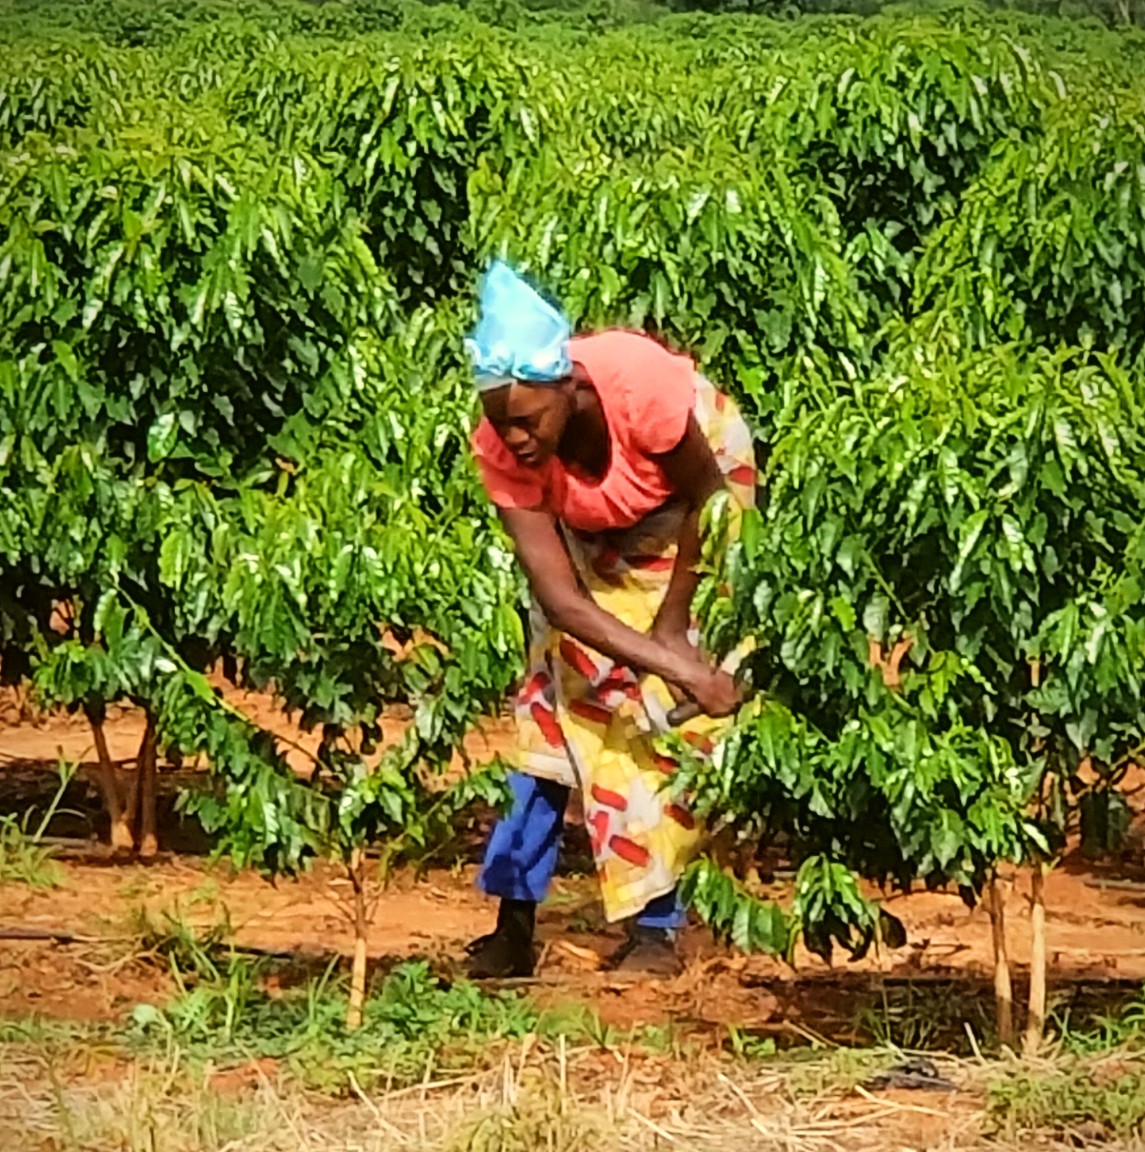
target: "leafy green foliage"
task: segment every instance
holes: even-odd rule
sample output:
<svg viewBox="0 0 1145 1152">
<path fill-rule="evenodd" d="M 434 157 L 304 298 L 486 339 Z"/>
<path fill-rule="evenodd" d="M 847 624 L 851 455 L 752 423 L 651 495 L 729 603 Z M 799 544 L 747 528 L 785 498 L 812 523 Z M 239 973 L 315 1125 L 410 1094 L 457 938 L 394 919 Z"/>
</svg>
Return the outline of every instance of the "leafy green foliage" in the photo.
<svg viewBox="0 0 1145 1152">
<path fill-rule="evenodd" d="M 750 373 L 754 386 L 750 397 L 765 411 L 775 402 L 769 387 L 795 352 L 814 345 L 823 352 L 858 345 L 858 318 L 848 296 L 849 282 L 837 248 L 838 229 L 829 206 L 808 200 L 806 189 L 793 188 L 774 173 L 738 172 L 731 158 L 687 153 L 653 162 L 579 162 L 571 165 L 545 153 L 507 182 L 474 178 L 476 220 L 483 234 L 522 266 L 542 270 L 575 322 L 588 329 L 615 322 L 653 332 L 703 358 L 718 378 Z"/>
<path fill-rule="evenodd" d="M 1051 345 L 1061 341 L 1136 357 L 1142 350 L 1140 327 L 1133 317 L 1132 302 L 1140 292 L 1145 268 L 1137 242 L 1145 206 L 1145 181 L 1140 166 L 1141 99 L 1136 92 L 1111 99 L 1108 93 L 1075 94 L 1068 108 L 1056 108 L 1035 141 L 1011 138 L 999 147 L 966 195 L 959 215 L 936 232 L 920 266 L 920 285 L 930 298 L 953 310 L 976 343 L 1027 338 Z"/>
<path fill-rule="evenodd" d="M 776 905 L 756 900 L 733 879 L 710 860 L 702 858 L 689 867 L 681 886 L 681 898 L 700 915 L 718 937 L 748 951 L 761 951 L 787 956 L 791 943 L 791 931 L 786 914 Z"/>
<path fill-rule="evenodd" d="M 850 389 L 812 378 L 773 448 L 766 503 L 746 518 L 743 535 L 719 560 L 726 585 L 710 579 L 701 595 L 714 643 L 748 633 L 761 641 L 752 674 L 767 698 L 750 707 L 723 752 L 697 783 L 707 808 L 734 813 L 757 836 L 785 832 L 799 857 L 824 853 L 879 883 L 956 882 L 971 899 L 998 859 L 1019 859 L 1060 842 L 1082 759 L 1115 765 L 1131 754 L 1145 725 L 1139 691 L 1145 655 L 1138 597 L 1141 483 L 1138 409 L 1141 385 L 1109 362 L 1031 349 L 966 356 L 944 350 L 939 332 L 925 354 L 911 343 L 878 376 Z M 818 904 L 804 894 L 801 871 L 796 900 L 808 920 L 842 941 L 864 926 L 860 905 L 840 887 Z M 1025 812 L 1048 770 L 1052 786 L 1038 826 Z"/>
<path fill-rule="evenodd" d="M 476 713 L 500 701 L 520 661 L 519 578 L 479 498 L 465 446 L 472 399 L 458 360 L 459 320 L 423 310 L 395 328 L 396 296 L 363 239 L 367 229 L 324 159 L 238 134 L 159 102 L 145 68 L 120 104 L 110 98 L 89 126 L 28 134 L 4 160 L 1 323 L 7 335 L 0 371 L 0 481 L 10 496 L 0 540 L 5 589 L 3 666 L 8 677 L 34 672 L 41 700 L 100 714 L 106 702 L 128 698 L 150 710 L 163 748 L 208 756 L 224 786 L 187 802 L 241 862 L 290 871 L 319 853 L 346 857 L 363 838 L 397 836 L 405 846 L 426 848 L 464 802 L 498 795 L 491 775 L 477 775 L 441 792 L 421 769 L 444 761 Z M 273 739 L 222 705 L 206 674 L 221 656 L 232 679 L 271 690 L 326 736 L 311 779 L 296 778 Z M 379 710 L 391 701 L 414 705 L 414 726 L 382 765 L 362 748 L 377 742 Z M 141 135 L 127 125 L 141 117 L 155 129 Z"/>
<path fill-rule="evenodd" d="M 395 28 L 401 23 L 401 4 L 396 0 L 186 0 L 31 0 L 6 0 L 0 8 L 0 34 L 20 38 L 32 32 L 37 36 L 61 36 L 77 33 L 96 35 L 108 43 L 123 46 L 149 46 L 165 44 L 205 26 L 244 21 L 273 28 L 280 33 L 338 37 Z"/>
</svg>

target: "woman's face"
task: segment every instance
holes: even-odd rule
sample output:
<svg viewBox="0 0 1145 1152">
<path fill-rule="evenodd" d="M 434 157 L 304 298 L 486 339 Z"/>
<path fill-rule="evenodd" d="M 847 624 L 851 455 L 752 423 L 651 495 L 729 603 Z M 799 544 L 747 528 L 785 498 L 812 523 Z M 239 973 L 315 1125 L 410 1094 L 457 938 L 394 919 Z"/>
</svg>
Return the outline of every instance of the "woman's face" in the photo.
<svg viewBox="0 0 1145 1152">
<path fill-rule="evenodd" d="M 521 464 L 530 468 L 538 468 L 548 462 L 556 453 L 573 408 L 574 386 L 570 378 L 557 384 L 531 385 L 518 382 L 484 393 L 482 399 L 485 415 L 503 442 Z"/>
</svg>

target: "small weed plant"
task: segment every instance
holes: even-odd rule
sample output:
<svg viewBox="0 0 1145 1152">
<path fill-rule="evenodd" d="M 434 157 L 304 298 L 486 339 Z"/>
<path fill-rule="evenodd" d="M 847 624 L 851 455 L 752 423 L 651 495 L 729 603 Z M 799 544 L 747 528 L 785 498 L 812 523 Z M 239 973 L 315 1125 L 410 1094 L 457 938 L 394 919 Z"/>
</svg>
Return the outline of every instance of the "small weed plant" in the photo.
<svg viewBox="0 0 1145 1152">
<path fill-rule="evenodd" d="M 1087 1062 L 1071 1061 L 1068 1066 L 1049 1074 L 1040 1070 L 1021 1073 L 992 1084 L 988 1094 L 988 1110 L 1000 1133 L 1012 1139 L 1034 1131 L 1073 1138 L 1127 1140 L 1145 1134 L 1145 1065 L 1118 1064 L 1106 1070 Z"/>
<path fill-rule="evenodd" d="M 61 801 L 75 769 L 61 762 L 59 766 L 60 783 L 47 808 L 38 821 L 34 822 L 35 810 L 30 808 L 20 815 L 12 814 L 0 816 L 0 884 L 21 884 L 35 888 L 58 888 L 64 881 L 63 871 L 55 858 L 56 849 L 45 842 L 47 828 L 59 810 Z"/>
</svg>

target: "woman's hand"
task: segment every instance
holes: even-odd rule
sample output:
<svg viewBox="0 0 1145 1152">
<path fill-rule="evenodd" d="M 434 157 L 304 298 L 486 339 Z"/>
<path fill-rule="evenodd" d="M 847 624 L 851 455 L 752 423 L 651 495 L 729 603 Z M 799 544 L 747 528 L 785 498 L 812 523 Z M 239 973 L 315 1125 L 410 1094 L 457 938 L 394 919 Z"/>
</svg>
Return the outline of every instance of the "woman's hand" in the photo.
<svg viewBox="0 0 1145 1152">
<path fill-rule="evenodd" d="M 514 541 L 516 553 L 529 581 L 531 589 L 552 626 L 606 656 L 640 672 L 653 674 L 716 717 L 734 710 L 739 701 L 730 677 L 711 669 L 698 649 L 688 642 L 686 626 L 671 613 L 661 613 L 653 625 L 653 634 L 638 632 L 599 606 L 580 586 L 568 554 L 561 541 L 553 517 L 537 510 L 499 509 L 499 513 Z"/>
<path fill-rule="evenodd" d="M 700 661 L 695 676 L 683 687 L 687 693 L 700 707 L 704 713 L 714 718 L 718 718 L 729 715 L 736 711 L 743 699 L 742 691 L 730 674 Z"/>
<path fill-rule="evenodd" d="M 664 626 L 659 619 L 650 632 L 650 636 L 669 651 L 687 660 L 688 674 L 676 683 L 668 682 L 668 687 L 678 705 L 689 699 L 707 715 L 717 718 L 733 713 L 742 701 L 744 695 L 729 674 L 709 665 L 701 652 L 688 638 L 684 629 Z"/>
</svg>

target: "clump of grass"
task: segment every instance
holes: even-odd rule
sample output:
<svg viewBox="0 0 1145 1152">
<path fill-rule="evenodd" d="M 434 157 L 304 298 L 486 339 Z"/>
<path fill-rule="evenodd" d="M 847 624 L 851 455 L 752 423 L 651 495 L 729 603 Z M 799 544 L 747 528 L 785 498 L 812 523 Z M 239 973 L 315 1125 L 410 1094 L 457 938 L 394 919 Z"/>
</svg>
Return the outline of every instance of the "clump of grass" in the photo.
<svg viewBox="0 0 1145 1152">
<path fill-rule="evenodd" d="M 614 1152 L 619 1145 L 619 1134 L 603 1115 L 591 1112 L 569 1100 L 553 1079 L 537 1074 L 525 1078 L 514 1101 L 490 1108 L 462 1127 L 443 1145 L 443 1152 L 605 1152 Z"/>
<path fill-rule="evenodd" d="M 594 1009 L 581 1003 L 541 1011 L 523 994 L 511 991 L 489 992 L 472 983 L 443 978 L 425 961 L 405 963 L 376 975 L 366 1000 L 362 1027 L 351 1032 L 344 1025 L 349 982 L 337 957 L 320 970 L 302 963 L 248 954 L 234 947 L 229 919 L 216 907 L 213 921 L 192 929 L 175 908 L 156 919 L 140 909 L 129 926 L 137 950 L 168 967 L 177 992 L 164 1004 L 139 1004 L 133 1011 L 126 1037 L 129 1049 L 144 1055 L 171 1047 L 192 1065 L 230 1066 L 263 1059 L 275 1060 L 306 1087 L 342 1093 L 380 1085 L 398 1089 L 426 1078 L 470 1073 L 496 1062 L 507 1045 L 533 1038 L 554 1047 L 561 1037 L 610 1051 L 625 1043 L 652 1053 L 684 1054 L 686 1039 L 671 1028 L 619 1030 L 605 1023 Z"/>
<path fill-rule="evenodd" d="M 1145 990 L 1140 990 L 1136 995 L 1113 1006 L 1101 1003 L 1099 1012 L 1085 1005 L 1060 1008 L 1052 1014 L 1050 1027 L 1060 1038 L 1063 1051 L 1074 1056 L 1096 1055 L 1113 1051 L 1127 1049 L 1140 1052 L 1145 1046 Z"/>
<path fill-rule="evenodd" d="M 631 1041 L 634 1046 L 648 1053 L 667 1056 L 680 1060 L 686 1060 L 692 1057 L 698 1047 L 679 1026 L 670 1022 L 665 1024 L 645 1024 L 632 1030 Z"/>
<path fill-rule="evenodd" d="M 59 809 L 60 803 L 75 770 L 61 761 L 59 768 L 60 783 L 44 814 L 33 829 L 34 809 L 29 809 L 21 815 L 11 814 L 0 816 L 0 884 L 21 884 L 36 888 L 53 888 L 61 886 L 65 876 L 55 857 L 55 848 L 44 843 L 47 828 Z"/>
<path fill-rule="evenodd" d="M 1112 1066 L 1103 1076 L 1100 1067 L 1080 1062 L 1069 1068 L 1053 1072 L 1025 1071 L 995 1082 L 989 1086 L 987 1101 L 988 1114 L 1001 1133 L 1011 1138 L 1030 1133 L 1050 1133 L 1061 1136 L 1081 1133 L 1088 1136 L 1125 1138 L 1141 1136 L 1145 1131 L 1145 1067 Z"/>
<path fill-rule="evenodd" d="M 216 1152 L 224 1148 L 279 1148 L 289 1145 L 290 1117 L 283 1102 L 269 1092 L 235 1094 L 215 1092 L 206 1079 L 173 1078 L 171 1066 L 159 1062 L 130 1068 L 118 1083 L 85 1090 L 55 1082 L 50 1111 L 54 1135 L 53 1146 L 63 1152 L 87 1152 L 91 1149 L 115 1149 L 119 1152 Z"/>
<path fill-rule="evenodd" d="M 907 983 L 882 986 L 878 1001 L 862 1005 L 856 1014 L 855 1025 L 858 1035 L 877 1046 L 914 1051 L 951 1051 L 962 1055 L 971 1054 L 971 1045 L 967 1032 L 968 1028 L 981 1046 L 992 1047 L 995 1032 L 991 1000 L 976 989 L 956 983 Z"/>
<path fill-rule="evenodd" d="M 20 1091 L 22 1125 L 6 1134 L 5 1152 L 88 1152 L 110 1148 L 120 1152 L 297 1152 L 317 1148 L 359 1152 L 390 1152 L 401 1147 L 440 1152 L 613 1152 L 620 1147 L 649 1148 L 660 1144 L 630 1124 L 623 1109 L 592 1096 L 585 1100 L 572 1091 L 551 1064 L 542 1068 L 524 1065 L 523 1049 L 477 1083 L 472 1079 L 428 1100 L 408 1094 L 371 1099 L 362 1092 L 345 1101 L 323 1100 L 263 1077 L 258 1085 L 220 1087 L 209 1070 L 186 1069 L 174 1051 L 128 1065 L 116 1082 L 69 1080 L 40 1060 Z M 3 1080 L 0 1076 L 0 1123 L 5 1117 L 2 1104 Z"/>
<path fill-rule="evenodd" d="M 28 832 L 27 812 L 22 819 L 14 815 L 0 817 L 0 884 L 19 884 L 39 888 L 55 888 L 63 883 L 63 874 L 51 848 L 41 845 L 35 835 Z"/>
<path fill-rule="evenodd" d="M 816 1098 L 828 1092 L 850 1092 L 886 1064 L 888 1052 L 876 1050 L 838 1048 L 826 1053 L 809 1049 L 794 1049 L 784 1053 L 787 1064 L 786 1082 L 792 1097 L 797 1100 Z"/>
<path fill-rule="evenodd" d="M 749 1029 L 744 1029 L 729 1023 L 726 1027 L 728 1042 L 728 1048 L 737 1059 L 750 1062 L 770 1059 L 776 1056 L 778 1049 L 775 1037 L 759 1035 Z"/>
<path fill-rule="evenodd" d="M 348 1089 L 351 1075 L 360 1087 L 383 1083 L 395 1087 L 419 1081 L 431 1067 L 442 1072 L 480 1067 L 501 1042 L 518 1041 L 539 1031 L 540 1017 L 525 999 L 513 993 L 487 994 L 471 983 L 443 981 L 426 962 L 408 962 L 377 978 L 367 999 L 362 1027 L 351 1032 L 344 1025 L 348 982 L 332 960 L 320 974 L 299 973 L 296 966 L 247 955 L 172 929 L 162 947 L 179 991 L 165 1006 L 139 1005 L 133 1013 L 129 1041 L 142 1050 L 160 1043 L 176 1045 L 189 1061 L 221 1064 L 266 1058 L 281 1060 L 302 1083 L 326 1091 Z"/>
</svg>

